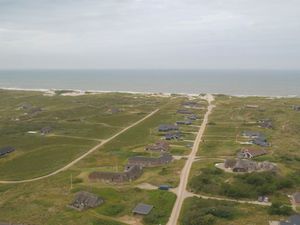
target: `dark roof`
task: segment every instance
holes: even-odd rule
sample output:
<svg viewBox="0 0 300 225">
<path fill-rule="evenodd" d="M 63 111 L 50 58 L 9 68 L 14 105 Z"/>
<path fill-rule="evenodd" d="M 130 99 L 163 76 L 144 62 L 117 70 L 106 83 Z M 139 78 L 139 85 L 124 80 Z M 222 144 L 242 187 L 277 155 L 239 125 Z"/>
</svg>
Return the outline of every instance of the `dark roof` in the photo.
<svg viewBox="0 0 300 225">
<path fill-rule="evenodd" d="M 6 147 L 4 147 L 0 149 L 0 156 L 2 156 L 12 152 L 15 151 L 15 148 L 8 146 Z"/>
<path fill-rule="evenodd" d="M 273 128 L 273 124 L 271 120 L 269 119 L 261 119 L 263 120 L 258 120 L 259 126 L 263 128 L 269 128 L 269 129 Z"/>
<path fill-rule="evenodd" d="M 186 125 L 190 125 L 193 123 L 189 120 L 185 120 L 187 121 L 177 121 L 176 124 L 177 124 L 180 125 L 178 124 Z"/>
<path fill-rule="evenodd" d="M 143 203 L 139 203 L 133 210 L 132 212 L 137 214 L 144 215 L 148 215 L 151 211 L 153 208 L 153 206 L 152 205 L 148 205 Z"/>
<path fill-rule="evenodd" d="M 128 164 L 131 165 L 139 165 L 143 166 L 145 163 L 148 164 L 166 164 L 171 162 L 173 158 L 172 155 L 168 154 L 164 154 L 159 157 L 159 158 L 139 156 L 130 157 L 128 160 Z"/>
<path fill-rule="evenodd" d="M 244 148 L 239 152 L 238 156 L 245 157 L 249 156 L 248 155 L 248 153 L 250 157 L 254 157 L 263 155 L 267 154 L 267 151 L 263 149 L 254 149 L 248 148 Z"/>
<path fill-rule="evenodd" d="M 300 111 L 300 105 L 294 105 L 293 108 L 295 111 Z"/>
<path fill-rule="evenodd" d="M 168 142 L 163 141 L 159 141 L 154 144 L 146 146 L 145 150 L 156 151 L 168 151 L 170 148 L 170 146 Z"/>
<path fill-rule="evenodd" d="M 190 114 L 187 118 L 190 120 L 196 120 L 200 118 L 196 115 L 194 114 L 193 114 L 191 116 Z"/>
<path fill-rule="evenodd" d="M 181 137 L 181 133 L 179 132 L 175 132 L 173 133 L 169 133 L 165 134 L 165 139 L 167 140 L 176 139 L 180 139 Z"/>
<path fill-rule="evenodd" d="M 271 145 L 264 139 L 258 138 L 256 138 L 252 140 L 251 139 L 251 143 L 264 147 L 267 147 Z"/>
<path fill-rule="evenodd" d="M 52 130 L 52 128 L 50 127 L 43 127 L 40 132 L 43 134 L 46 134 L 51 132 Z"/>
<path fill-rule="evenodd" d="M 300 225 L 300 215 L 294 215 L 290 217 L 289 217 L 287 221 L 284 221 L 280 222 L 280 225 Z"/>
<path fill-rule="evenodd" d="M 178 130 L 178 126 L 171 124 L 163 124 L 159 125 L 159 126 L 158 130 L 161 131 L 165 131 Z"/>
<path fill-rule="evenodd" d="M 185 109 L 181 109 L 176 111 L 178 112 L 176 113 L 183 114 L 193 114 L 193 112 Z"/>
<path fill-rule="evenodd" d="M 260 139 L 265 139 L 265 137 L 261 132 L 253 131 L 243 131 L 242 134 L 242 136 L 250 137 L 254 138 L 252 137 L 262 138 Z"/>
</svg>

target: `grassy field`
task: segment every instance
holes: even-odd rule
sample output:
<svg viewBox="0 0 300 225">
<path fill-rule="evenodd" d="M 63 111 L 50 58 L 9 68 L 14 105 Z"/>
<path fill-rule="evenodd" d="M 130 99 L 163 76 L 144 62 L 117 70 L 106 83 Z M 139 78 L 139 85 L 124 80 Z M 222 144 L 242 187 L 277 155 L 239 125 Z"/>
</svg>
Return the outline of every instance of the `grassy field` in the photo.
<svg viewBox="0 0 300 225">
<path fill-rule="evenodd" d="M 137 121 L 159 107 L 160 111 L 140 124 L 132 128 L 79 162 L 69 170 L 48 178 L 30 183 L 5 185 L 0 183 L 0 221 L 41 225 L 55 225 L 59 224 L 70 225 L 80 224 L 97 225 L 113 225 L 132 224 L 133 221 L 147 225 L 166 224 L 176 198 L 173 193 L 156 190 L 145 190 L 135 187 L 143 183 L 149 183 L 153 185 L 168 184 L 175 186 L 179 183 L 179 173 L 184 164 L 184 159 L 175 161 L 168 165 L 152 168 L 145 168 L 143 175 L 135 181 L 118 185 L 103 183 L 90 183 L 86 176 L 92 171 L 113 171 L 117 168 L 122 171 L 127 162 L 128 157 L 136 155 L 157 156 L 144 151 L 145 146 L 161 139 L 163 135 L 156 130 L 159 124 L 174 123 L 178 120 L 183 120 L 185 116 L 175 113 L 187 98 L 180 96 L 166 97 L 143 95 L 122 94 L 112 93 L 71 97 L 62 95 L 46 96 L 39 92 L 0 91 L 0 102 L 2 107 L 0 111 L 0 146 L 15 146 L 16 151 L 0 159 L 0 180 L 19 180 L 32 178 L 47 174 L 63 166 L 84 153 L 89 149 L 129 125 Z M 100 207 L 82 212 L 71 210 L 66 206 L 73 200 L 75 193 L 83 190 L 94 193 L 104 198 L 105 203 Z M 150 214 L 144 217 L 134 216 L 131 211 L 138 202 L 151 204 L 155 207 Z M 184 155 L 189 153 L 190 147 L 186 141 L 171 141 L 171 153 L 178 155 Z M 195 135 L 189 132 L 197 131 L 198 127 L 181 126 L 181 130 L 185 133 L 183 138 L 193 139 Z M 39 134 L 40 129 L 48 126 L 54 130 L 48 135 Z M 206 110 L 194 110 L 201 117 Z M 42 108 L 36 113 L 32 113 L 32 108 Z M 200 125 L 201 120 L 196 120 L 194 126 Z M 71 175 L 73 181 L 71 190 Z"/>
<path fill-rule="evenodd" d="M 0 146 L 14 146 L 16 151 L 0 159 L 0 180 L 19 180 L 32 178 L 50 173 L 70 162 L 94 146 L 158 108 L 160 109 L 156 114 L 127 131 L 95 151 L 66 171 L 42 180 L 23 184 L 0 185 L 0 221 L 40 225 L 55 225 L 59 224 L 70 225 L 82 224 L 93 225 L 107 225 L 142 224 L 149 225 L 166 224 L 176 198 L 172 192 L 141 189 L 139 185 L 147 183 L 152 185 L 169 184 L 174 187 L 178 186 L 180 172 L 185 162 L 184 158 L 174 161 L 170 164 L 153 168 L 145 168 L 141 177 L 134 181 L 116 185 L 102 182 L 91 183 L 87 178 L 91 171 L 122 171 L 130 156 L 158 156 L 158 154 L 146 152 L 144 147 L 163 138 L 163 134 L 156 130 L 160 124 L 173 124 L 179 120 L 184 120 L 184 115 L 175 113 L 188 98 L 178 95 L 168 97 L 113 93 L 78 96 L 74 97 L 62 96 L 63 92 L 51 97 L 38 92 L 8 91 L 0 91 L 0 102 L 2 107 L 0 111 Z M 194 163 L 190 175 L 189 190 L 200 194 L 256 200 L 257 196 L 266 190 L 272 189 L 267 195 L 274 201 L 290 204 L 286 195 L 300 189 L 300 182 L 298 176 L 300 169 L 299 137 L 300 133 L 300 113 L 291 109 L 291 105 L 300 105 L 300 99 L 272 99 L 253 97 L 242 98 L 222 96 L 217 96 L 215 103 L 217 105 L 210 117 L 210 121 L 204 135 L 204 141 L 200 146 L 198 153 L 200 159 Z M 187 221 L 199 217 L 211 222 L 206 224 L 232 224 L 267 224 L 269 219 L 279 219 L 280 217 L 268 215 L 268 208 L 244 204 L 240 204 L 193 198 L 188 198 L 185 203 L 181 218 L 181 224 L 188 225 Z M 244 130 L 262 131 L 273 145 L 268 148 L 269 154 L 255 159 L 260 161 L 267 160 L 274 162 L 279 166 L 280 170 L 276 176 L 268 174 L 240 175 L 226 173 L 215 168 L 214 164 L 236 156 L 237 151 L 243 146 L 238 141 L 245 141 L 239 134 Z M 181 141 L 170 141 L 172 155 L 181 156 L 189 154 L 194 139 L 203 119 L 199 119 L 190 126 L 179 126 L 184 135 Z M 104 198 L 105 203 L 99 207 L 81 212 L 71 210 L 66 206 L 73 200 L 75 193 L 82 190 L 94 193 Z M 154 209 L 149 215 L 142 217 L 132 215 L 132 210 L 138 202 L 154 205 Z M 270 118 L 274 124 L 274 129 L 264 129 L 257 126 L 256 120 Z M 40 135 L 39 130 L 48 125 L 54 130 L 48 135 Z M 202 118 L 206 109 L 191 110 Z M 248 104 L 256 104 L 259 108 L 246 108 Z M 211 213 L 214 208 L 218 209 L 219 214 Z M 236 193 L 248 193 L 244 196 L 234 195 Z M 256 188 L 257 181 L 263 188 Z M 37 107 L 41 109 L 34 113 Z M 27 131 L 38 131 L 33 133 Z"/>
<path fill-rule="evenodd" d="M 247 204 L 239 204 L 230 202 L 213 200 L 206 200 L 194 197 L 185 200 L 182 213 L 181 214 L 180 225 L 191 225 L 195 224 L 200 225 L 240 225 L 265 225 L 269 223 L 269 220 L 278 220 L 283 218 L 277 216 L 267 217 L 267 208 L 262 206 L 258 206 Z"/>
<path fill-rule="evenodd" d="M 1 102 L 0 121 L 1 125 L 0 130 L 0 146 L 11 146 L 16 148 L 16 151 L 8 156 L 0 159 L 0 180 L 26 179 L 44 175 L 53 171 L 61 167 L 81 155 L 92 147 L 121 130 L 123 128 L 138 120 L 158 107 L 166 100 L 162 98 L 143 96 L 137 96 L 126 94 L 122 95 L 113 93 L 107 94 L 90 95 L 74 97 L 60 96 L 61 95 L 48 97 L 39 92 L 0 91 Z M 41 135 L 40 130 L 44 127 L 51 127 L 52 131 L 48 136 Z M 109 111 L 113 108 L 120 110 L 114 114 Z M 35 111 L 36 107 L 40 109 L 37 113 Z"/>
<path fill-rule="evenodd" d="M 194 163 L 192 169 L 189 180 L 189 190 L 193 192 L 209 196 L 217 196 L 238 199 L 244 199 L 257 200 L 258 196 L 267 195 L 272 202 L 279 202 L 282 204 L 291 204 L 287 195 L 300 190 L 300 180 L 298 174 L 300 174 L 300 144 L 299 140 L 300 134 L 300 113 L 293 110 L 291 106 L 300 104 L 300 98 L 281 98 L 245 97 L 241 98 L 224 96 L 217 96 L 215 103 L 216 107 L 210 117 L 208 126 L 204 135 L 204 139 L 199 148 L 198 155 L 201 159 Z M 267 139 L 271 143 L 271 147 L 267 147 L 268 154 L 254 159 L 258 161 L 269 161 L 277 164 L 279 170 L 276 174 L 270 173 L 234 174 L 225 172 L 214 167 L 216 163 L 224 162 L 225 159 L 231 158 L 235 158 L 238 151 L 243 147 L 261 148 L 256 146 L 244 145 L 240 143 L 247 140 L 240 135 L 244 130 L 259 131 L 266 135 Z M 215 218 L 218 224 L 241 224 L 241 221 L 249 221 L 249 224 L 266 224 L 270 216 L 266 212 L 260 211 L 257 217 L 248 217 L 242 213 L 236 220 L 230 221 L 225 221 L 221 218 Z M 258 126 L 257 121 L 263 119 L 271 119 L 273 124 L 273 129 L 262 128 Z M 187 201 L 187 208 L 193 204 L 191 199 Z M 257 108 L 250 108 L 246 105 L 257 105 Z M 245 206 L 246 210 L 250 210 L 249 206 Z"/>
</svg>

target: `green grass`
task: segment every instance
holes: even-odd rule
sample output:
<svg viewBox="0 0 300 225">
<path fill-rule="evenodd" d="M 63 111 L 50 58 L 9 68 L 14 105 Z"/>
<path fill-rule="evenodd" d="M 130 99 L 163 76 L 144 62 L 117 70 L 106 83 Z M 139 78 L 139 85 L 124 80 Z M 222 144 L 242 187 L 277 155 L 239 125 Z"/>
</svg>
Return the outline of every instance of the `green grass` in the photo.
<svg viewBox="0 0 300 225">
<path fill-rule="evenodd" d="M 215 102 L 217 106 L 214 110 L 209 119 L 209 124 L 204 135 L 204 142 L 199 146 L 198 156 L 203 159 L 194 163 L 189 180 L 189 189 L 197 193 L 212 196 L 217 196 L 240 199 L 241 198 L 256 200 L 259 195 L 267 195 L 273 201 L 278 201 L 289 205 L 289 200 L 286 196 L 300 189 L 299 179 L 296 177 L 300 170 L 300 154 L 299 150 L 300 146 L 299 138 L 300 134 L 300 113 L 292 110 L 291 106 L 300 104 L 300 98 L 294 98 L 270 99 L 259 97 L 253 97 L 239 98 L 235 97 L 219 96 Z M 259 161 L 270 161 L 275 163 L 279 166 L 279 171 L 273 175 L 266 173 L 257 173 L 241 175 L 226 173 L 218 169 L 214 168 L 214 164 L 223 161 L 216 158 L 234 158 L 241 147 L 246 147 L 237 142 L 246 140 L 239 136 L 243 130 L 248 130 L 259 131 L 265 134 L 272 146 L 267 149 L 269 154 L 253 159 Z M 235 220 L 226 222 L 218 218 L 216 224 L 242 224 L 248 224 L 267 224 L 267 212 L 263 211 L 263 222 L 260 216 L 251 218 L 246 215 L 242 214 Z M 255 122 L 260 119 L 265 119 L 267 118 L 273 121 L 274 129 L 269 129 L 260 128 Z M 248 104 L 260 105 L 258 109 L 249 109 L 244 106 Z M 259 148 L 256 145 L 250 147 Z"/>
<path fill-rule="evenodd" d="M 183 160 L 175 161 L 169 165 L 153 168 L 147 168 L 141 178 L 133 182 L 120 185 L 97 183 L 91 183 L 85 178 L 91 170 L 109 170 L 117 165 L 121 171 L 127 162 L 128 157 L 135 155 L 151 155 L 143 150 L 145 146 L 160 139 L 162 135 L 157 132 L 157 126 L 162 123 L 173 123 L 177 120 L 184 119 L 182 115 L 175 114 L 184 98 L 180 97 L 168 98 L 152 97 L 140 95 L 118 94 L 114 93 L 73 97 L 64 97 L 59 95 L 52 97 L 46 97 L 37 92 L 16 92 L 0 91 L 3 107 L 0 111 L 1 134 L 0 139 L 0 146 L 12 145 L 17 149 L 14 153 L 0 159 L 0 179 L 25 179 L 40 176 L 51 172 L 63 166 L 88 150 L 98 142 L 90 139 L 103 139 L 109 137 L 118 131 L 143 117 L 158 107 L 162 108 L 157 114 L 129 130 L 101 148 L 68 170 L 46 179 L 30 183 L 11 185 L 0 185 L 0 221 L 4 221 L 51 225 L 61 224 L 72 225 L 80 224 L 101 225 L 121 225 L 124 217 L 133 218 L 132 210 L 135 205 L 140 202 L 154 205 L 154 209 L 149 215 L 142 218 L 144 225 L 166 224 L 176 198 L 173 193 L 156 190 L 152 191 L 135 188 L 135 186 L 143 182 L 148 182 L 156 185 L 167 183 L 177 186 L 179 180 L 177 176 L 183 165 Z M 77 212 L 66 207 L 72 200 L 76 191 L 85 190 L 97 194 L 105 199 L 105 203 L 100 207 L 82 212 Z M 43 108 L 42 112 L 31 117 L 24 115 L 25 111 L 16 108 L 24 102 Z M 27 134 L 28 131 L 37 130 L 45 126 L 53 126 L 53 132 L 47 136 L 42 136 L 38 134 Z M 187 154 L 190 150 L 184 142 L 173 142 L 177 145 L 171 150 L 180 154 Z M 113 107 L 121 109 L 120 113 L 110 114 L 109 109 Z M 70 191 L 70 181 L 71 173 L 73 178 L 73 189 Z"/>
<path fill-rule="evenodd" d="M 258 206 L 247 204 L 242 204 L 223 201 L 213 200 L 205 200 L 200 198 L 192 197 L 194 198 L 189 198 L 184 201 L 183 210 L 181 214 L 180 221 L 180 225 L 195 225 L 193 224 L 202 225 L 242 225 L 264 225 L 268 224 L 269 220 L 278 220 L 280 217 L 272 216 L 273 217 L 267 216 L 267 207 Z"/>
</svg>

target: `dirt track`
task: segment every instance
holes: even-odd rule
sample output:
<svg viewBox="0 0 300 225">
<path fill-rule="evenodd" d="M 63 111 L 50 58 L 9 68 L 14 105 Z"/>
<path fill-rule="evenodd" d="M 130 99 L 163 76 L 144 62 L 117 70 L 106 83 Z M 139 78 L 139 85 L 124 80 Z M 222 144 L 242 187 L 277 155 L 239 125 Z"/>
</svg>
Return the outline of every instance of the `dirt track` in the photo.
<svg viewBox="0 0 300 225">
<path fill-rule="evenodd" d="M 26 183 L 35 181 L 47 178 L 57 174 L 68 169 L 78 162 L 92 153 L 101 147 L 114 139 L 131 128 L 137 125 L 150 117 L 159 111 L 159 109 L 156 109 L 156 110 L 152 112 L 138 121 L 125 128 L 111 137 L 102 141 L 102 142 L 95 146 L 79 157 L 66 165 L 63 167 L 49 174 L 42 176 L 30 179 L 13 181 L 3 181 L 5 180 L 0 181 L 0 184 L 11 184 Z"/>
<path fill-rule="evenodd" d="M 196 138 L 191 152 L 187 159 L 186 163 L 182 171 L 181 170 L 180 181 L 179 185 L 176 189 L 176 192 L 177 198 L 167 225 L 176 225 L 178 222 L 178 220 L 181 210 L 184 199 L 190 196 L 186 189 L 191 168 L 194 161 L 200 144 L 206 127 L 208 122 L 208 118 L 214 107 L 214 105 L 212 105 L 212 101 L 214 100 L 213 96 L 208 94 L 207 96 L 206 94 L 206 100 L 208 101 L 209 105 L 208 107 L 202 123 L 199 130 Z"/>
</svg>

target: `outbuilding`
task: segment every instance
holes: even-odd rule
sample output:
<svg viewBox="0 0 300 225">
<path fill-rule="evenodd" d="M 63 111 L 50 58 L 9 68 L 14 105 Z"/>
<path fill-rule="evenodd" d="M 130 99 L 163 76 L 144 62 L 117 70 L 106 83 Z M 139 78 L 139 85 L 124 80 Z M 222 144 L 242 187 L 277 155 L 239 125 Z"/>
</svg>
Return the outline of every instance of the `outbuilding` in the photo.
<svg viewBox="0 0 300 225">
<path fill-rule="evenodd" d="M 142 203 L 139 203 L 133 210 L 132 212 L 135 214 L 143 215 L 147 215 L 152 211 L 153 207 L 154 206 Z"/>
</svg>

